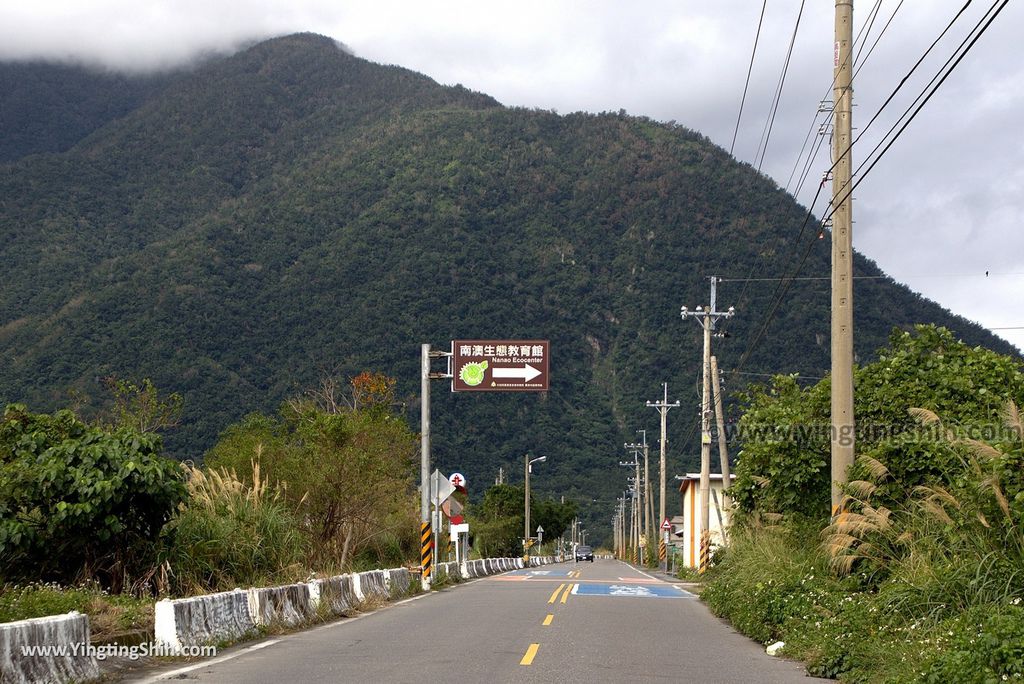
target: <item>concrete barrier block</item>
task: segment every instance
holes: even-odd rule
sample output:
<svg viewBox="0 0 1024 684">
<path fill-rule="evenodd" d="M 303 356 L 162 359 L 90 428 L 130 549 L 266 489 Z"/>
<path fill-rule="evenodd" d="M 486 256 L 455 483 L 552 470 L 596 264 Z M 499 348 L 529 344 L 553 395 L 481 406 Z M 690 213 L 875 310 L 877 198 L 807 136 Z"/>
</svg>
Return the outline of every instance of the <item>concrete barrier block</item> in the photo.
<svg viewBox="0 0 1024 684">
<path fill-rule="evenodd" d="M 313 585 L 319 597 L 318 605 L 322 605 L 324 610 L 335 616 L 346 614 L 355 608 L 357 603 L 352 584 L 352 577 L 348 575 L 341 575 L 323 579 L 315 580 L 310 583 L 311 591 L 311 600 L 314 593 Z"/>
<path fill-rule="evenodd" d="M 303 583 L 281 586 L 249 589 L 248 594 L 250 613 L 255 624 L 259 625 L 282 624 L 290 627 L 312 621 L 316 616 L 316 612 L 311 602 L 309 584 Z"/>
<path fill-rule="evenodd" d="M 186 647 L 240 639 L 254 630 L 256 625 L 249 608 L 249 596 L 247 590 L 237 590 L 181 599 L 166 599 L 155 603 L 155 617 L 154 634 L 156 643 L 178 649 Z"/>
<path fill-rule="evenodd" d="M 375 570 L 361 573 L 358 573 L 360 590 L 365 600 L 372 598 L 381 599 L 388 599 L 389 593 L 386 584 L 385 575 L 384 571 Z"/>
<path fill-rule="evenodd" d="M 83 682 L 97 679 L 99 675 L 97 662 L 90 652 L 89 624 L 87 615 L 75 611 L 64 615 L 50 616 L 0 624 L 0 682 L 16 684 L 26 684 L 34 682 Z M 65 647 L 64 655 L 53 651 L 28 654 L 25 649 Z"/>
<path fill-rule="evenodd" d="M 405 568 L 398 568 L 385 571 L 390 598 L 396 598 L 404 596 L 409 593 L 412 582 L 412 574 Z"/>
</svg>

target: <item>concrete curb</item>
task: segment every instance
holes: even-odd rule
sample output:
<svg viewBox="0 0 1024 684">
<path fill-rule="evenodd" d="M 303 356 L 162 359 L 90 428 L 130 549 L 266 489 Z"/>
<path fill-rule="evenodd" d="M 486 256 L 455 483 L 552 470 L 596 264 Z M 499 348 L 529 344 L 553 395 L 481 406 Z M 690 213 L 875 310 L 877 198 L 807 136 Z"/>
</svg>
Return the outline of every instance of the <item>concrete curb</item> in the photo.
<svg viewBox="0 0 1024 684">
<path fill-rule="evenodd" d="M 27 684 L 33 682 L 83 682 L 99 678 L 98 662 L 89 651 L 90 637 L 88 616 L 74 611 L 65 615 L 51 616 L 0 624 L 0 681 L 16 684 Z M 65 648 L 65 654 L 26 655 L 24 651 L 26 647 Z"/>
<path fill-rule="evenodd" d="M 155 608 L 155 640 L 159 645 L 177 649 L 214 643 L 240 640 L 261 627 L 277 623 L 292 628 L 316 620 L 322 604 L 330 615 L 343 615 L 370 599 L 392 600 L 408 594 L 413 584 L 413 575 L 405 567 L 341 575 L 305 583 L 218 593 L 181 599 L 167 599 L 157 602 Z M 481 577 L 524 567 L 521 559 L 500 558 L 468 561 L 465 576 L 457 563 L 439 563 L 434 566 L 435 579 L 439 581 L 451 577 L 464 579 Z M 533 557 L 530 565 L 534 567 L 554 561 L 548 557 Z"/>
<path fill-rule="evenodd" d="M 249 603 L 249 591 L 236 589 L 232 591 L 179 599 L 164 599 L 155 604 L 154 638 L 157 644 L 177 650 L 193 646 L 241 639 L 257 629 Z"/>
</svg>

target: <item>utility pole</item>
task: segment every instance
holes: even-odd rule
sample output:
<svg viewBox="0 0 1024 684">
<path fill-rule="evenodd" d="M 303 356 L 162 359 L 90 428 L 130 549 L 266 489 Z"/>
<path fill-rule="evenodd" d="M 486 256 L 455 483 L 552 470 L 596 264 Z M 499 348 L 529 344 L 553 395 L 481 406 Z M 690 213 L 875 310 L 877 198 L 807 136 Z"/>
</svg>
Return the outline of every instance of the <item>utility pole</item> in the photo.
<svg viewBox="0 0 1024 684">
<path fill-rule="evenodd" d="M 633 456 L 633 461 L 620 461 L 618 465 L 635 468 L 635 475 L 631 479 L 633 484 L 632 495 L 632 503 L 631 544 L 633 558 L 635 563 L 639 562 L 639 553 L 638 548 L 640 541 L 642 516 L 642 512 L 640 495 L 642 484 L 640 468 L 639 452 L 635 449 L 638 445 L 624 444 L 625 448 L 635 447 L 631 452 Z"/>
<path fill-rule="evenodd" d="M 644 471 L 644 494 L 646 505 L 645 511 L 646 531 L 648 541 L 648 545 L 652 544 L 655 537 L 653 533 L 656 526 L 654 519 L 654 511 L 652 491 L 652 487 L 649 475 L 649 447 L 646 438 L 646 432 L 644 429 L 643 435 Z"/>
<path fill-rule="evenodd" d="M 832 425 L 831 448 L 831 500 L 833 517 L 840 512 L 842 487 L 847 481 L 847 473 L 854 460 L 853 350 L 852 215 L 852 69 L 852 48 L 853 0 L 835 0 L 834 91 L 835 110 L 833 148 L 835 167 L 833 175 L 831 305 L 831 419 Z"/>
<path fill-rule="evenodd" d="M 729 506 L 728 497 L 723 491 L 731 485 L 731 477 L 724 421 L 724 413 L 719 370 L 716 357 L 711 355 L 710 362 L 713 388 L 715 416 L 718 438 L 718 443 L 723 483 L 723 489 L 722 508 L 728 510 Z"/>
<path fill-rule="evenodd" d="M 640 503 L 642 511 L 641 519 L 643 532 L 649 543 L 653 536 L 651 532 L 653 512 L 653 503 L 651 499 L 651 491 L 649 473 L 649 451 L 646 436 L 646 430 L 637 430 L 642 436 L 642 442 L 638 443 L 624 444 L 625 448 L 632 451 L 636 460 L 639 453 L 643 454 L 644 461 L 643 480 L 641 488 L 641 498 Z"/>
<path fill-rule="evenodd" d="M 659 476 L 660 480 L 659 513 L 658 525 L 660 531 L 660 526 L 667 517 L 666 508 L 666 457 L 667 435 L 667 413 L 669 409 L 681 406 L 679 400 L 669 405 L 667 397 L 667 381 L 663 385 L 663 400 L 659 402 L 646 401 L 646 407 L 656 407 L 660 414 L 661 423 L 660 452 L 660 469 Z M 660 544 L 667 546 L 667 532 L 661 535 L 662 538 Z M 661 569 L 666 570 L 666 561 L 662 560 Z M 665 556 L 660 545 L 659 550 L 659 557 Z"/>
<path fill-rule="evenodd" d="M 710 306 L 706 309 L 699 307 L 692 313 L 685 306 L 681 308 L 681 315 L 684 319 L 691 316 L 695 317 L 703 328 L 703 359 L 701 457 L 701 547 L 699 571 L 705 572 L 710 555 L 710 466 L 711 432 L 710 369 L 712 333 L 719 318 L 728 318 L 734 316 L 735 310 L 732 306 L 725 313 L 717 310 L 716 293 L 718 277 L 710 276 L 711 286 Z"/>
<path fill-rule="evenodd" d="M 430 360 L 431 349 L 429 344 L 422 344 L 421 349 L 421 503 L 420 507 L 421 529 L 421 585 L 424 590 L 429 590 L 431 585 L 430 573 L 432 566 L 430 499 Z"/>
</svg>

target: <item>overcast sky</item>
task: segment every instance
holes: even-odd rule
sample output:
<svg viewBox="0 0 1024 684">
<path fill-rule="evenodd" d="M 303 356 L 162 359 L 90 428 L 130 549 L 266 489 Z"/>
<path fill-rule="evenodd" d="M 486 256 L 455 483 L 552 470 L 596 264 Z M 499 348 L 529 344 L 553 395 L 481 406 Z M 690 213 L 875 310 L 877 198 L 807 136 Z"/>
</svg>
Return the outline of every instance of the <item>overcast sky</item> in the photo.
<svg viewBox="0 0 1024 684">
<path fill-rule="evenodd" d="M 445 84 L 459 83 L 494 96 L 504 104 L 568 111 L 618 111 L 686 124 L 729 150 L 761 6 L 756 0 L 622 2 L 611 0 L 500 3 L 313 0 L 39 0 L 20 2 L 0 3 L 0 58 L 50 58 L 79 60 L 119 69 L 168 68 L 209 52 L 228 52 L 248 41 L 298 31 L 314 31 L 342 41 L 361 57 L 418 70 Z M 895 278 L 956 312 L 992 328 L 1024 326 L 1024 233 L 1018 225 L 1024 213 L 1024 135 L 1011 129 L 1024 112 L 1024 66 L 1011 29 L 1024 25 L 1024 6 L 1011 3 L 856 191 L 854 245 Z M 790 177 L 821 98 L 831 93 L 834 3 L 812 0 L 806 4 L 785 86 L 762 169 L 791 191 Z M 959 2 L 909 0 L 903 4 L 856 78 L 854 126 L 864 127 L 907 71 L 963 5 Z M 753 163 L 800 5 L 799 1 L 769 1 L 735 155 Z M 992 0 L 975 1 L 903 90 L 867 131 L 854 151 L 856 167 L 989 7 Z M 810 203 L 823 171 L 831 164 L 824 145 L 798 198 Z M 900 3 L 882 0 L 868 46 Z M 875 0 L 855 0 L 855 26 L 860 27 L 871 12 Z M 1023 330 L 995 330 L 1000 335 L 1024 349 Z M 825 205 L 819 200 L 814 212 L 820 217 Z"/>
</svg>

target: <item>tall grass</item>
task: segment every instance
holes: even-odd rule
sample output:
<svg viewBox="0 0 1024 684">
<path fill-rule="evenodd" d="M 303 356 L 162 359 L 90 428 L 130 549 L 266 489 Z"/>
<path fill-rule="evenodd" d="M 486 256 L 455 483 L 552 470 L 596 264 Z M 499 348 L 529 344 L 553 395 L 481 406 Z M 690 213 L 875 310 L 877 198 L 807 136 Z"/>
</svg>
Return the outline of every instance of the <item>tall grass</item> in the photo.
<svg viewBox="0 0 1024 684">
<path fill-rule="evenodd" d="M 946 440 L 956 446 L 961 459 L 961 471 L 946 478 L 950 485 L 923 485 L 906 492 L 905 505 L 896 511 L 872 504 L 872 493 L 888 476 L 886 465 L 863 455 L 859 460 L 871 479 L 851 482 L 843 513 L 823 533 L 833 569 L 839 573 L 864 572 L 879 582 L 886 581 L 885 591 L 903 612 L 917 616 L 938 616 L 992 603 L 1004 603 L 1024 596 L 1024 473 L 1021 469 L 1024 432 L 1016 405 L 1010 402 L 1003 414 L 1012 439 L 999 446 L 972 439 L 962 439 L 943 427 L 938 416 L 928 410 L 916 409 L 912 412 L 922 422 L 941 428 Z"/>
<path fill-rule="evenodd" d="M 989 682 L 1024 680 L 1024 429 L 1017 406 L 1011 403 L 1003 410 L 1007 433 L 990 443 L 959 437 L 928 410 L 914 410 L 915 417 L 934 426 L 957 455 L 953 470 L 929 485 L 915 486 L 894 497 L 899 484 L 882 461 L 861 455 L 858 465 L 865 479 L 849 483 L 842 513 L 823 530 L 787 519 L 785 524 L 767 525 L 752 519 L 746 527 L 732 531 L 730 547 L 709 574 L 702 596 L 715 613 L 729 619 L 737 629 L 763 642 L 784 640 L 786 653 L 804 660 L 811 674 L 856 682 Z"/>
<path fill-rule="evenodd" d="M 258 461 L 254 461 L 252 483 L 241 480 L 232 469 L 188 469 L 189 501 L 184 504 L 168 527 L 169 543 L 165 567 L 168 587 L 175 594 L 190 594 L 295 579 L 305 574 L 308 546 L 297 516 L 286 504 L 280 488 L 272 487 L 261 475 Z"/>
</svg>

